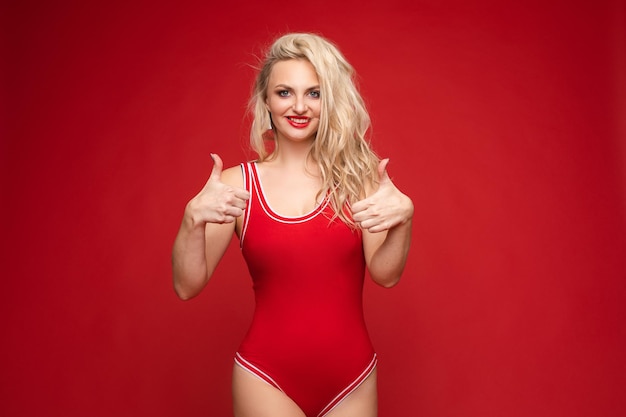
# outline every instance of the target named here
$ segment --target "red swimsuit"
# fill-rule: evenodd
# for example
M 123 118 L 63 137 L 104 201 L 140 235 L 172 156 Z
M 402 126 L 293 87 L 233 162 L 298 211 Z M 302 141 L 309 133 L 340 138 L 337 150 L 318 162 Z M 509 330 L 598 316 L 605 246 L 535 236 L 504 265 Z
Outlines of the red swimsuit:
M 327 200 L 309 214 L 298 217 L 285 217 L 273 212 L 265 199 L 255 163 L 242 164 L 245 186 L 251 195 L 245 215 L 240 239 L 243 254 L 252 277 L 256 303 L 255 313 L 251 326 L 236 355 L 236 363 L 285 393 L 310 417 L 320 417 L 326 414 L 363 382 L 376 366 L 376 357 L 365 326 L 362 304 L 362 294 L 365 266 L 360 232 L 352 230 L 338 219 L 330 222 L 333 212 Z

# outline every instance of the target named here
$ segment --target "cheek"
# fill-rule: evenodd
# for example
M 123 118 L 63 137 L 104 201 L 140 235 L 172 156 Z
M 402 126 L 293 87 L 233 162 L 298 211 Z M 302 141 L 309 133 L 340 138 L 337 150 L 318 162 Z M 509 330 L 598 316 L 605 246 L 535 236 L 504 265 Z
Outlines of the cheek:
M 315 102 L 315 104 L 311 105 L 311 109 L 315 115 L 319 117 L 319 116 L 321 113 L 321 103 L 319 102 Z
M 267 107 L 270 112 L 277 114 L 283 113 L 284 112 L 290 107 L 288 103 L 284 100 L 276 100 L 270 99 L 267 103 Z

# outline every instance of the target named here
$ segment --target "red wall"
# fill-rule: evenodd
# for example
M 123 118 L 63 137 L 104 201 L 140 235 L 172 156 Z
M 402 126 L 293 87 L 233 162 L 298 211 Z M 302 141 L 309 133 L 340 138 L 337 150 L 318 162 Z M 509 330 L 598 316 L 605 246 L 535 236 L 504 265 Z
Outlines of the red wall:
M 336 41 L 356 68 L 373 118 L 376 149 L 392 160 L 388 171 L 416 203 L 413 251 L 402 283 L 391 291 L 366 285 L 366 315 L 380 358 L 380 416 L 617 416 L 626 414 L 626 138 L 626 11 L 621 1 L 385 1 L 371 7 L 361 1 L 295 3 L 230 1 L 218 6 L 177 2 L 16 2 L 4 6 L 4 75 L 1 141 L 4 282 L 0 303 L 2 318 L 0 414 L 8 416 L 230 416 L 229 380 L 233 354 L 253 313 L 248 274 L 235 244 L 201 297 L 186 303 L 177 300 L 170 285 L 169 253 L 186 201 L 203 185 L 212 168 L 208 152 L 218 152 L 229 166 L 253 156 L 245 150 L 248 120 L 243 117 L 253 75 L 253 55 L 275 35 L 287 31 L 317 31 Z

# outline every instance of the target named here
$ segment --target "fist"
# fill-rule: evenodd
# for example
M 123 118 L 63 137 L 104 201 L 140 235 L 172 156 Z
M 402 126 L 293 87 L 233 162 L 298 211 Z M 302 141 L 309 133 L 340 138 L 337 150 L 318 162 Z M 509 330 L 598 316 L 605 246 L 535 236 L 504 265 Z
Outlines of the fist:
M 202 189 L 189 203 L 187 208 L 191 217 L 195 223 L 233 223 L 235 219 L 243 214 L 250 196 L 246 190 L 223 183 L 222 178 L 223 163 L 220 157 L 216 154 L 211 154 L 214 164 L 212 171 L 208 180 Z
M 385 231 L 404 223 L 411 219 L 414 209 L 413 204 L 410 198 L 398 190 L 389 177 L 386 169 L 389 159 L 385 159 L 380 162 L 378 167 L 379 187 L 373 194 L 366 198 L 355 203 L 351 208 L 353 219 L 363 229 L 373 233 Z

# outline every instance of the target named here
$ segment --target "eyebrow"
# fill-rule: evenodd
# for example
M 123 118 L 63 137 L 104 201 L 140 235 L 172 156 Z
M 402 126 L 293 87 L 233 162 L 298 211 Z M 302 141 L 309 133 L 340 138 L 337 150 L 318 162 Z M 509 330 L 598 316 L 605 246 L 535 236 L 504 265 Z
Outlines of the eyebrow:
M 289 90 L 293 90 L 293 87 L 283 84 L 279 84 L 275 86 L 274 85 L 274 89 L 278 89 L 280 88 Z M 308 91 L 316 89 L 320 89 L 320 87 L 319 85 L 315 85 L 306 89 L 305 91 Z

